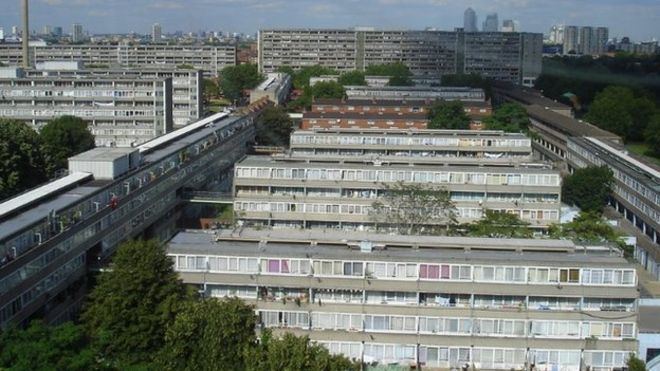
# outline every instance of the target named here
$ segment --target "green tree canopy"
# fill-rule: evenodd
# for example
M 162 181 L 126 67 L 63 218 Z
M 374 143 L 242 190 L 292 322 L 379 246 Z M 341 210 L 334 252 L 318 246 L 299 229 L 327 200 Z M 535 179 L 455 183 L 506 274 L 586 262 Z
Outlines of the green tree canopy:
M 47 168 L 47 172 L 52 176 L 58 170 L 68 168 L 68 158 L 75 155 L 95 147 L 95 142 L 94 137 L 88 129 L 87 124 L 80 118 L 73 116 L 62 116 L 49 122 L 42 128 L 40 134 L 43 144 L 44 154 L 46 158 Z
M 325 82 L 319 82 L 310 88 L 311 90 L 311 94 L 314 99 L 325 98 L 329 98 L 340 99 L 344 97 L 345 91 L 343 87 L 340 83 L 331 81 Z
M 82 315 L 82 319 L 92 339 L 94 349 L 110 363 L 123 366 L 150 362 L 164 343 L 165 328 L 173 321 L 181 306 L 190 296 L 178 278 L 177 273 L 173 271 L 171 258 L 167 257 L 162 247 L 156 241 L 131 241 L 121 245 L 115 255 L 110 269 L 101 273 L 96 286 L 90 294 Z
M 337 75 L 336 71 L 327 67 L 322 66 L 318 65 L 313 65 L 294 71 L 291 67 L 285 66 L 279 68 L 278 71 L 288 73 L 292 75 L 292 81 L 294 89 L 304 89 L 310 86 L 310 78 L 325 75 Z
M 650 119 L 647 126 L 645 134 L 646 142 L 649 148 L 650 155 L 660 158 L 660 113 L 655 113 Z
M 565 238 L 580 242 L 617 242 L 620 236 L 598 213 L 592 212 L 581 212 L 573 221 L 559 225 L 552 225 L 549 230 L 550 236 L 554 238 Z
M 484 216 L 478 221 L 467 226 L 468 231 L 468 235 L 478 237 L 511 238 L 530 238 L 534 235 L 532 231 L 529 227 L 529 224 L 521 220 L 517 215 L 510 213 L 491 210 L 485 210 Z
M 255 331 L 256 319 L 253 308 L 237 298 L 219 300 L 213 298 L 205 300 L 187 303 L 176 319 L 167 329 L 164 348 L 159 354 L 159 363 L 167 370 L 193 370 L 197 371 L 228 370 L 242 369 L 245 362 L 244 355 L 247 348 L 253 345 L 256 339 Z
M 87 340 L 82 328 L 71 323 L 67 323 L 57 326 L 47 326 L 41 321 L 33 321 L 26 329 L 10 328 L 0 333 L 0 369 L 7 370 L 78 370 L 83 371 L 100 368 L 95 363 L 94 353 L 87 346 Z
M 527 130 L 529 123 L 527 112 L 524 107 L 517 103 L 505 103 L 496 109 L 492 116 L 485 119 L 483 119 L 487 129 L 492 130 L 502 130 L 506 132 L 519 132 Z
M 0 200 L 11 197 L 21 192 L 34 187 L 46 181 L 46 163 L 42 151 L 42 141 L 38 134 L 23 122 L 0 119 Z
M 297 337 L 289 333 L 284 334 L 282 338 L 275 338 L 268 328 L 261 335 L 261 341 L 257 346 L 249 348 L 246 354 L 246 371 L 271 371 L 294 370 L 325 371 L 341 371 L 360 370 L 359 364 L 341 356 L 331 354 L 323 346 L 311 343 L 307 337 Z
M 206 102 L 210 101 L 210 100 L 218 97 L 220 92 L 220 88 L 217 80 L 210 78 L 203 78 L 203 95 Z
M 428 117 L 430 121 L 428 125 L 428 129 L 469 129 L 470 119 L 465 112 L 462 102 L 458 101 L 436 101 L 430 108 Z
M 589 167 L 575 170 L 574 173 L 564 178 L 562 186 L 562 200 L 569 205 L 578 205 L 583 211 L 601 213 L 611 192 L 614 179 L 612 171 L 605 165 L 600 167 Z
M 626 363 L 628 370 L 629 371 L 646 371 L 646 367 L 645 362 L 638 358 L 633 354 L 630 354 L 629 358 L 628 358 Z
M 445 189 L 435 189 L 422 184 L 406 184 L 402 182 L 398 182 L 392 185 L 383 184 L 384 192 L 382 201 L 373 202 L 370 218 L 375 222 L 396 228 L 402 234 L 410 235 L 424 233 L 437 234 L 444 230 L 446 234 L 456 224 L 457 210 L 450 198 L 449 192 Z
M 607 130 L 623 137 L 627 141 L 644 141 L 643 135 L 648 122 L 657 111 L 654 102 L 643 96 L 635 96 L 634 92 L 629 88 L 620 86 L 609 86 L 597 94 L 586 115 L 585 119 L 591 123 L 605 130 Z
M 252 64 L 242 64 L 240 65 L 224 67 L 220 73 L 219 86 L 225 98 L 233 101 L 241 99 L 243 96 L 243 91 L 247 89 L 251 89 L 257 86 L 265 78 L 258 71 L 257 66 Z
M 352 71 L 346 72 L 340 75 L 338 82 L 342 85 L 357 85 L 361 86 L 366 85 L 365 74 L 364 72 L 356 70 Z
M 400 62 L 395 62 L 397 63 L 372 65 L 366 67 L 365 71 L 365 75 L 370 76 L 389 76 L 390 78 L 388 85 L 391 86 L 412 86 L 414 84 L 411 78 L 412 74 L 407 66 Z
M 272 146 L 289 146 L 290 135 L 293 130 L 292 121 L 288 114 L 280 107 L 269 107 L 265 108 L 256 122 L 256 126 L 257 132 L 256 137 L 256 141 L 259 145 Z

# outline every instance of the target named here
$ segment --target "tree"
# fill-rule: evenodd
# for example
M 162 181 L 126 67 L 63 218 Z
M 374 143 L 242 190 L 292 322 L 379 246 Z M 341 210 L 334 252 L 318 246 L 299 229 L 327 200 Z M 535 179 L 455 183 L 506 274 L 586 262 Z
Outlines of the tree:
M 26 329 L 10 328 L 0 333 L 0 369 L 17 370 L 87 370 L 96 368 L 94 354 L 87 345 L 87 340 L 82 328 L 69 322 L 55 327 L 45 325 L 42 321 L 33 321 Z
M 640 141 L 644 139 L 643 134 L 646 128 L 647 123 L 656 111 L 654 103 L 645 97 L 636 97 L 630 88 L 619 86 L 609 86 L 597 94 L 590 107 L 585 119 L 591 123 L 603 129 L 614 133 L 621 136 L 627 141 Z
M 436 101 L 431 107 L 429 111 L 428 117 L 430 121 L 428 125 L 428 129 L 462 129 L 464 130 L 469 129 L 470 119 L 465 112 L 462 102 L 458 101 Z
M 487 129 L 492 130 L 502 130 L 506 132 L 519 132 L 526 131 L 529 124 L 529 120 L 526 109 L 517 103 L 506 103 L 496 109 L 492 116 L 488 117 L 484 121 Z
M 365 73 L 357 70 L 353 70 L 355 71 L 346 72 L 341 75 L 338 80 L 339 83 L 344 86 L 347 85 L 357 85 L 361 86 L 366 85 Z
M 391 86 L 412 86 L 414 84 L 411 78 L 412 74 L 406 65 L 400 62 L 395 62 L 397 63 L 374 65 L 367 66 L 364 73 L 369 76 L 389 76 L 390 78 L 388 85 Z
M 167 257 L 162 247 L 156 241 L 131 241 L 121 245 L 115 255 L 110 269 L 101 273 L 96 286 L 90 294 L 82 315 L 82 320 L 91 336 L 94 349 L 110 363 L 123 366 L 150 362 L 164 343 L 165 328 L 173 321 L 183 302 L 189 299 L 190 295 L 179 280 L 176 272 L 173 271 L 171 258 Z
M 532 231 L 529 227 L 529 224 L 521 220 L 517 215 L 510 213 L 491 210 L 485 210 L 484 216 L 478 221 L 467 226 L 468 231 L 468 235 L 478 237 L 511 238 L 530 238 L 534 235 Z
M 265 78 L 258 71 L 257 66 L 252 64 L 242 64 L 235 66 L 230 66 L 223 68 L 220 74 L 219 86 L 225 98 L 234 101 L 241 99 L 243 96 L 243 91 L 247 89 L 251 89 L 257 86 Z
M 600 167 L 589 167 L 575 170 L 574 173 L 564 178 L 562 186 L 562 200 L 569 205 L 578 205 L 583 211 L 601 213 L 612 190 L 614 180 L 612 171 L 605 165 Z
M 565 238 L 580 242 L 618 242 L 620 236 L 609 224 L 605 222 L 599 214 L 595 212 L 586 212 L 582 211 L 573 221 L 559 225 L 552 225 L 549 229 L 550 236 L 554 238 Z
M 456 208 L 450 198 L 449 192 L 444 189 L 434 189 L 421 184 L 406 184 L 398 182 L 393 185 L 383 184 L 384 189 L 383 202 L 377 201 L 373 203 L 370 217 L 377 223 L 381 223 L 395 227 L 399 233 L 411 235 L 424 232 L 431 233 L 440 233 L 443 225 L 446 233 L 457 223 L 456 218 L 457 213 Z
M 13 120 L 0 120 L 0 200 L 11 197 L 23 191 L 36 186 L 47 180 L 45 169 L 45 161 L 41 149 L 42 142 L 38 134 L 24 123 Z
M 656 157 L 660 158 L 660 113 L 657 113 L 651 117 L 647 126 L 645 136 L 647 144 L 649 148 L 649 154 Z
M 340 99 L 344 97 L 345 91 L 343 87 L 340 83 L 331 81 L 318 82 L 310 88 L 311 90 L 311 94 L 314 99 L 325 98 L 329 98 Z
M 261 333 L 261 342 L 254 347 L 249 348 L 246 352 L 246 371 L 270 371 L 293 370 L 328 371 L 341 371 L 360 370 L 359 364 L 339 355 L 331 355 L 327 349 L 320 345 L 310 343 L 309 337 L 298 337 L 288 333 L 284 334 L 282 338 L 274 338 L 269 328 Z
M 289 146 L 290 135 L 293 130 L 292 121 L 288 114 L 280 107 L 267 107 L 261 114 L 257 121 L 256 128 L 257 132 L 256 137 L 256 142 L 261 145 L 272 146 Z
M 95 142 L 94 137 L 88 129 L 87 124 L 80 118 L 73 116 L 62 116 L 51 121 L 42 128 L 40 134 L 43 144 L 44 155 L 46 159 L 47 171 L 50 176 L 53 176 L 57 170 L 66 169 L 68 165 L 68 158 L 75 155 L 95 147 Z
M 212 99 L 219 97 L 220 88 L 217 80 L 209 78 L 203 78 L 203 93 L 204 99 L 207 103 Z
M 629 371 L 646 371 L 646 367 L 645 362 L 638 358 L 633 354 L 630 354 L 629 358 L 627 359 L 626 363 L 628 370 Z
M 305 67 L 297 71 L 295 71 L 288 66 L 280 67 L 279 71 L 292 74 L 292 79 L 293 85 L 295 89 L 304 89 L 310 86 L 310 78 L 325 75 L 337 75 L 336 71 L 327 67 L 322 66 L 318 65 L 311 66 Z
M 206 300 L 187 303 L 174 322 L 167 328 L 164 347 L 159 354 L 159 363 L 167 370 L 227 370 L 242 369 L 241 365 L 245 363 L 244 355 L 248 347 L 253 346 L 256 339 L 255 332 L 256 318 L 253 308 L 237 298 L 219 300 L 212 298 Z

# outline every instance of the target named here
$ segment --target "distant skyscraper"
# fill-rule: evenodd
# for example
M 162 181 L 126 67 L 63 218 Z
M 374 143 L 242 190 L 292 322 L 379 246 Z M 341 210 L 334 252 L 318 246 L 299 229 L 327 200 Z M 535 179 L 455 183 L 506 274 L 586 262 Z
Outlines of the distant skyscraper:
M 504 32 L 520 32 L 520 25 L 518 21 L 514 20 L 504 20 L 503 23 L 501 31 Z
M 579 32 L 578 53 L 584 55 L 593 55 L 595 50 L 595 33 L 594 28 L 589 26 L 585 26 L 580 28 Z
M 4 30 L 1 26 L 0 29 L 0 41 L 3 41 L 5 37 L 4 34 Z
M 549 39 L 550 43 L 557 44 L 563 44 L 564 40 L 564 25 L 555 25 L 551 27 L 549 35 Z
M 492 14 L 488 14 L 483 24 L 482 31 L 485 32 L 497 32 L 499 23 L 497 13 L 490 13 Z
M 19 34 L 18 26 L 13 25 L 11 29 L 13 37 L 14 36 L 18 36 Z
M 78 23 L 74 23 L 72 27 L 72 42 L 76 43 L 78 42 L 82 42 L 84 38 L 83 31 L 83 27 L 82 25 Z
M 62 27 L 56 26 L 54 27 L 53 28 L 53 36 L 58 37 L 62 37 L 63 33 L 63 31 Z
M 52 33 L 52 27 L 48 25 L 47 25 L 43 27 L 42 32 L 43 35 L 51 35 Z
M 162 38 L 162 29 L 160 24 L 158 23 L 154 23 L 152 27 L 152 42 L 160 42 Z
M 606 27 L 598 27 L 595 31 L 595 51 L 597 55 L 601 55 L 607 53 L 607 44 L 609 40 L 609 29 Z
M 563 41 L 563 54 L 574 54 L 578 53 L 578 26 L 567 26 L 564 28 Z
M 477 16 L 475 11 L 471 8 L 467 8 L 464 13 L 464 31 L 467 32 L 476 32 L 478 31 L 477 24 Z

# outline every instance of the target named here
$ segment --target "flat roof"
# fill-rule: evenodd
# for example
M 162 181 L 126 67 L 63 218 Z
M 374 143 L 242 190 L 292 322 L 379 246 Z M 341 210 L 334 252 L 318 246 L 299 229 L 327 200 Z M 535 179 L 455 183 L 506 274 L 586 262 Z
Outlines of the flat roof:
M 525 108 L 531 118 L 538 120 L 550 126 L 571 136 L 587 136 L 620 140 L 620 137 L 612 133 L 599 128 L 591 124 L 574 119 L 537 105 L 527 105 Z
M 376 99 L 378 98 L 370 99 L 334 99 L 328 98 L 316 99 L 312 104 L 312 106 L 325 105 L 348 106 L 367 106 L 371 107 L 376 106 L 386 106 L 390 107 L 397 106 L 405 106 L 410 107 L 422 105 L 430 105 L 439 100 L 439 99 L 420 98 L 410 97 L 411 98 L 395 99 Z M 486 101 L 467 101 L 462 104 L 467 107 L 491 107 L 490 103 Z
M 515 139 L 531 139 L 522 133 L 511 133 L 498 130 L 457 130 L 435 129 L 396 129 L 360 128 L 341 128 L 337 129 L 325 128 L 323 129 L 297 130 L 292 133 L 291 136 L 302 135 L 308 135 L 337 136 L 341 135 L 354 136 L 357 134 L 374 136 L 397 137 L 417 137 L 421 136 L 438 137 L 479 137 Z
M 236 163 L 235 167 L 272 167 L 295 168 L 318 168 L 327 169 L 329 166 L 344 169 L 373 169 L 378 170 L 383 169 L 427 171 L 437 171 L 440 169 L 444 169 L 448 171 L 454 171 L 458 170 L 499 173 L 509 173 L 516 172 L 550 174 L 559 174 L 558 170 L 543 168 L 538 168 L 539 164 L 530 164 L 531 167 L 521 164 L 517 167 L 513 168 L 508 168 L 488 166 L 448 166 L 443 163 L 432 165 L 426 164 L 413 167 L 403 164 L 374 166 L 372 160 L 366 159 L 362 161 L 359 159 L 351 163 L 328 161 L 310 162 L 310 157 L 297 157 L 281 158 L 277 157 L 250 155 Z
M 492 82 L 493 88 L 516 100 L 528 105 L 538 105 L 542 107 L 546 107 L 565 110 L 571 110 L 572 108 L 565 104 L 546 97 L 538 90 L 504 82 L 496 81 Z
M 348 91 L 354 90 L 383 91 L 399 91 L 404 92 L 408 91 L 431 92 L 475 92 L 484 94 L 484 90 L 480 88 L 464 87 L 456 87 L 442 86 L 438 87 L 420 86 L 396 86 L 374 87 L 367 86 L 361 85 L 347 85 L 343 87 Z
M 303 119 L 309 118 L 310 119 L 362 119 L 379 119 L 383 120 L 392 119 L 407 119 L 428 120 L 427 113 L 415 113 L 403 112 L 399 114 L 381 114 L 376 112 L 370 113 L 362 112 L 338 112 L 331 111 L 327 112 L 303 112 Z
M 138 148 L 122 147 L 97 147 L 69 158 L 69 161 L 103 162 L 113 161 L 118 158 L 120 158 L 134 152 L 138 151 Z
M 546 266 L 588 266 L 603 265 L 633 268 L 625 259 L 602 248 L 583 250 L 569 241 L 560 240 L 480 238 L 435 236 L 407 236 L 348 231 L 324 230 L 277 229 L 258 230 L 246 228 L 236 232 L 229 230 L 219 230 L 217 235 L 204 231 L 187 231 L 179 233 L 168 243 L 168 254 L 196 254 L 217 255 L 295 257 L 330 259 L 340 259 L 458 263 L 473 264 L 496 262 L 500 264 L 526 266 L 534 263 Z M 374 246 L 370 253 L 361 252 L 359 246 L 362 241 L 369 241 Z
M 41 220 L 47 215 L 53 211 L 57 212 L 61 210 L 66 209 L 75 204 L 85 197 L 90 195 L 104 187 L 100 185 L 95 186 L 91 185 L 86 185 L 78 186 L 63 193 L 55 193 L 47 200 L 29 208 L 22 212 L 11 217 L 0 223 L 0 241 L 14 234 L 23 230 L 27 227 Z
M 62 178 L 50 182 L 36 188 L 20 194 L 0 203 L 0 220 L 1 220 L 16 212 L 57 193 L 65 189 L 75 186 L 84 181 L 92 179 L 92 174 L 85 172 L 75 172 Z M 4 228 L 4 223 L 0 225 L 0 236 Z
M 569 140 L 574 142 L 581 146 L 588 147 L 591 152 L 607 163 L 619 167 L 624 170 L 628 170 L 626 173 L 653 190 L 660 193 L 660 167 L 648 161 L 643 163 L 641 159 L 632 157 L 613 143 L 599 140 L 595 138 L 586 137 L 582 138 L 570 138 Z

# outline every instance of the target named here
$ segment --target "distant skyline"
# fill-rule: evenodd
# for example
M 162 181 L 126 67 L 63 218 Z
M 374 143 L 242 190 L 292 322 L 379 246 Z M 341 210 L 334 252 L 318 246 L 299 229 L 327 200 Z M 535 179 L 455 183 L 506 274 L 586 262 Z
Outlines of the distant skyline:
M 491 0 L 456 1 L 452 0 L 335 0 L 331 2 L 298 0 L 30 0 L 31 30 L 41 30 L 45 25 L 62 26 L 65 32 L 70 34 L 72 23 L 81 23 L 89 33 L 127 33 L 132 31 L 150 35 L 153 23 L 161 23 L 164 34 L 178 31 L 218 30 L 251 34 L 261 28 L 284 27 L 333 27 L 340 28 L 362 26 L 389 29 L 423 29 L 427 27 L 448 30 L 463 26 L 463 15 L 466 8 L 471 7 L 476 11 L 480 24 L 489 12 L 497 12 L 500 19 L 514 19 L 520 21 L 522 31 L 547 33 L 553 24 L 605 26 L 610 28 L 610 37 L 628 36 L 638 42 L 660 37 L 660 0 L 629 0 L 625 1 L 603 0 Z M 0 15 L 0 25 L 8 35 L 12 25 L 20 25 L 20 0 L 5 0 Z

